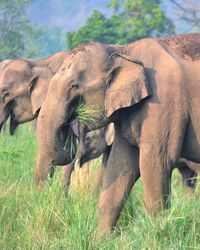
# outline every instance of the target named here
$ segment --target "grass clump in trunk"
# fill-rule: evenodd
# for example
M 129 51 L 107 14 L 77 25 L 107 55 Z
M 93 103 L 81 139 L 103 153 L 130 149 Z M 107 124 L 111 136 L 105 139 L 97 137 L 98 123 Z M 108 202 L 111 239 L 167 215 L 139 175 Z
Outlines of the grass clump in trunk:
M 103 119 L 105 119 L 105 117 L 103 113 L 103 109 L 100 108 L 93 105 L 85 104 L 80 104 L 76 110 L 76 118 L 81 122 L 85 122 L 89 123 L 93 125 L 97 125 L 97 115 Z

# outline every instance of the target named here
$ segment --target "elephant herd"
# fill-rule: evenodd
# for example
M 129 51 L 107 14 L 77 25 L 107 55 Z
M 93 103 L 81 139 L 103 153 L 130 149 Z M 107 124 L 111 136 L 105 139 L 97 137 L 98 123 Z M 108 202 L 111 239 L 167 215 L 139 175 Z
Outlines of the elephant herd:
M 69 52 L 60 52 L 41 60 L 36 61 L 25 59 L 6 60 L 0 63 L 0 128 L 10 117 L 10 131 L 12 135 L 18 125 L 37 118 L 37 133 L 38 149 L 35 178 L 37 186 L 41 186 L 49 175 L 53 174 L 56 165 L 63 166 L 64 185 L 67 191 L 76 159 L 80 158 L 80 165 L 103 154 L 102 166 L 99 170 L 95 184 L 96 188 L 101 186 L 100 195 L 97 212 L 97 216 L 101 232 L 107 232 L 114 228 L 128 196 L 135 182 L 141 177 L 144 194 L 144 200 L 146 209 L 149 214 L 156 214 L 163 209 L 169 206 L 172 172 L 175 167 L 179 169 L 186 191 L 194 191 L 200 160 L 200 114 L 198 109 L 200 102 L 200 33 L 193 33 L 168 37 L 156 38 L 147 38 L 122 46 L 101 44 L 93 42 L 79 47 Z M 94 107 L 88 119 L 79 119 L 77 111 L 81 104 L 87 107 Z

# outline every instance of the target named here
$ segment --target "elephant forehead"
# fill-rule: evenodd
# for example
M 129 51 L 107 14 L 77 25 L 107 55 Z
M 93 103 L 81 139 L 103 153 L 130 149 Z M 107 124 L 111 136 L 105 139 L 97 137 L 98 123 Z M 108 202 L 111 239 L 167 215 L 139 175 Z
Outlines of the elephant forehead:
M 16 60 L 14 61 L 13 61 L 9 64 L 7 68 L 11 71 L 19 72 L 19 73 L 23 74 L 27 75 L 25 74 L 29 74 L 31 73 L 31 69 L 26 61 L 20 60 Z
M 72 52 L 70 64 L 78 64 L 79 66 L 86 65 L 93 68 L 96 67 L 101 68 L 106 64 L 109 62 L 108 58 L 110 54 L 110 50 L 106 48 L 107 47 L 97 43 L 91 43 L 86 46 L 84 50 L 79 50 L 77 49 L 76 53 Z
M 17 83 L 21 83 L 25 81 L 29 77 L 27 73 L 28 72 L 22 72 L 9 69 L 6 70 L 2 73 L 0 83 L 1 81 L 1 85 L 5 85 L 9 86 L 14 84 Z
M 9 70 L 5 70 L 0 76 L 0 86 L 2 87 L 6 86 L 10 86 L 10 84 L 13 84 L 16 77 L 16 73 Z

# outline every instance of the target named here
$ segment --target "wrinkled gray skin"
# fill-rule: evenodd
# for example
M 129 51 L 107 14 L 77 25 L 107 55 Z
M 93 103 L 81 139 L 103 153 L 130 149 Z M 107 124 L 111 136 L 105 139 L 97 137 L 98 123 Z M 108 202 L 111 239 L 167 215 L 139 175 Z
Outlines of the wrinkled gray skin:
M 81 124 L 81 132 L 84 132 L 106 126 L 109 122 L 114 122 L 115 130 L 115 137 L 104 176 L 99 202 L 97 215 L 101 233 L 111 230 L 115 225 L 126 200 L 136 180 L 141 176 L 143 186 L 145 206 L 149 214 L 156 214 L 164 208 L 168 208 L 171 185 L 171 173 L 180 156 L 200 164 L 200 132 L 199 128 L 200 120 L 199 108 L 200 96 L 200 76 L 199 72 L 200 58 L 200 33 L 155 39 L 143 39 L 131 44 L 123 46 L 108 46 L 96 43 L 90 43 L 71 52 L 71 59 L 64 63 L 51 82 L 46 100 L 41 110 L 38 123 L 38 144 L 39 148 L 37 162 L 37 168 L 46 167 L 53 161 L 61 165 L 72 161 L 75 154 L 66 154 L 70 151 L 64 147 L 65 141 L 64 134 L 69 133 L 69 122 L 76 120 L 75 111 L 80 102 L 91 104 L 104 110 L 103 116 L 97 112 L 95 116 L 96 124 Z M 41 182 L 42 178 L 38 177 L 37 181 Z

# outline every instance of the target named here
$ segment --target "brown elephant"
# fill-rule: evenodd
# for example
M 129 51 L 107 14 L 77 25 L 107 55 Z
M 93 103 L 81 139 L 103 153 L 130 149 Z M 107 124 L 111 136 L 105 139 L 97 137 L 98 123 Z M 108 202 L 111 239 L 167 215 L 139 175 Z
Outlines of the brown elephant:
M 98 218 L 101 230 L 106 231 L 114 227 L 130 191 L 137 179 L 141 176 L 143 186 L 145 206 L 149 214 L 155 214 L 168 206 L 171 187 L 171 176 L 172 170 L 180 157 L 200 163 L 200 138 L 200 115 L 198 111 L 200 96 L 200 76 L 199 72 L 200 58 L 200 34 L 196 33 L 155 39 L 145 39 L 123 46 L 115 46 L 92 43 L 78 48 L 71 52 L 70 60 L 66 61 L 51 81 L 47 97 L 40 113 L 38 124 L 38 149 L 37 168 L 48 168 L 53 164 L 65 164 L 72 161 L 76 152 L 71 152 L 70 145 L 66 140 L 66 134 L 78 134 L 78 129 L 84 133 L 105 126 L 111 122 L 115 124 L 115 135 L 112 148 L 104 176 L 98 207 Z M 103 110 L 92 115 L 96 122 L 92 124 L 88 122 L 78 122 L 76 115 L 76 110 L 80 103 L 96 106 L 95 109 Z M 39 177 L 38 182 L 42 180 L 42 176 Z
M 115 128 L 115 137 L 104 176 L 98 208 L 98 218 L 103 231 L 112 229 L 115 225 L 128 195 L 136 180 L 141 176 L 144 192 L 145 205 L 149 214 L 155 214 L 168 206 L 171 187 L 171 174 L 174 167 L 180 157 L 200 163 L 200 132 L 199 128 L 200 116 L 198 110 L 200 95 L 200 75 L 199 71 L 200 57 L 200 33 L 189 34 L 155 39 L 143 39 L 125 46 L 115 46 L 92 43 L 78 48 L 71 52 L 71 58 L 61 68 L 51 81 L 48 93 L 40 114 L 38 124 L 38 142 L 39 148 L 37 162 L 37 168 L 48 168 L 53 164 L 65 164 L 73 160 L 75 153 L 67 154 L 70 150 L 66 141 L 66 134 L 77 134 L 78 129 L 84 132 L 102 127 L 113 121 Z M 79 122 L 76 118 L 76 110 L 80 103 L 96 106 L 99 110 L 103 110 L 92 115 L 96 122 L 92 124 L 88 122 Z M 42 176 L 38 176 L 37 182 L 42 181 Z
M 80 167 L 81 167 L 86 163 L 91 160 L 95 159 L 99 157 L 103 154 L 102 161 L 102 163 L 100 167 L 94 182 L 93 185 L 93 193 L 96 194 L 99 189 L 100 186 L 101 188 L 103 174 L 106 166 L 110 151 L 113 140 L 114 131 L 112 127 L 110 126 L 109 125 L 109 129 L 105 128 L 98 129 L 87 133 L 84 138 L 84 141 L 79 144 L 81 144 L 80 151 L 77 155 L 77 157 L 71 163 L 63 167 L 63 181 L 62 179 L 63 184 L 67 192 L 70 185 L 71 180 L 71 176 L 74 170 L 76 160 L 78 157 Z M 41 170 L 41 168 L 39 172 L 43 171 Z
M 41 60 L 35 61 L 25 59 L 7 60 L 2 62 L 2 66 L 0 70 L 0 128 L 4 124 L 8 117 L 10 117 L 10 133 L 13 134 L 18 124 L 30 121 L 36 118 L 43 102 L 46 96 L 47 91 L 50 80 L 55 73 L 56 73 L 63 62 L 66 58 L 68 54 L 67 52 L 59 52 L 47 58 Z

